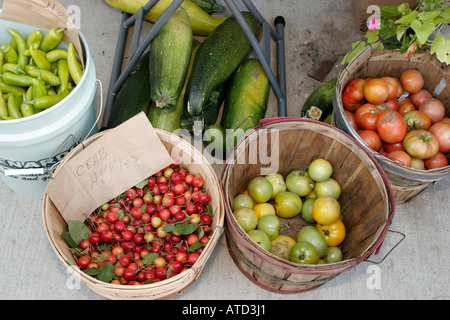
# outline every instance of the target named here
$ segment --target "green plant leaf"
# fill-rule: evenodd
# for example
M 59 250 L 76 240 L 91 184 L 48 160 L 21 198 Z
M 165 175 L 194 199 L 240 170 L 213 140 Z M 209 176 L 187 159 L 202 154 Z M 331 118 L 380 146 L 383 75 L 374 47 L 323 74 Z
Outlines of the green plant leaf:
M 450 7 L 448 7 L 444 9 L 440 11 L 439 12 L 439 16 L 444 18 L 446 20 L 450 19 Z
M 109 283 L 113 278 L 114 276 L 114 266 L 111 261 L 109 261 L 99 268 L 99 272 L 97 278 L 98 280 Z
M 430 53 L 432 54 L 436 54 L 436 56 L 440 62 L 445 63 L 448 65 L 450 64 L 450 38 L 446 39 L 442 35 L 438 35 L 433 41 L 433 42 L 430 49 Z
M 402 26 L 407 26 L 411 24 L 417 17 L 418 16 L 418 12 L 417 11 L 413 11 L 405 15 L 396 21 L 395 20 L 395 24 L 404 25 Z
M 341 63 L 343 65 L 348 64 L 359 52 L 365 48 L 366 44 L 367 43 L 361 40 L 354 43 L 352 43 L 352 50 L 346 54 Z
M 429 22 L 434 20 L 434 19 L 440 15 L 440 11 L 432 11 L 428 12 L 420 12 L 418 15 L 418 19 L 423 23 Z
M 79 244 L 81 240 L 86 239 L 88 239 L 91 233 L 91 232 L 84 223 L 79 221 L 73 220 L 69 220 L 68 223 L 68 229 L 70 236 L 75 243 Z
M 88 268 L 90 269 L 83 270 L 83 272 L 91 276 L 97 276 L 100 272 L 98 268 Z
M 373 44 L 379 40 L 378 32 L 374 30 L 368 30 L 365 35 L 365 38 L 367 38 L 367 42 L 370 44 Z
M 382 17 L 388 17 L 386 18 L 396 17 L 400 15 L 400 13 L 397 6 L 393 5 L 395 6 L 382 6 L 380 9 L 380 13 Z
M 421 46 L 425 44 L 429 37 L 434 31 L 435 30 L 435 26 L 433 22 L 432 21 L 428 22 L 422 24 L 419 20 L 415 20 L 411 22 L 411 27 L 415 32 L 417 36 L 418 44 Z

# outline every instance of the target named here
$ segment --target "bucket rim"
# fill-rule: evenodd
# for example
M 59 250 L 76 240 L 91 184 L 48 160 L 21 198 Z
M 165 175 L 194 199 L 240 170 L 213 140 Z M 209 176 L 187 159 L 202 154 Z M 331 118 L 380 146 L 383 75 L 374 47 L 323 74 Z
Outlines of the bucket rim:
M 395 203 L 394 194 L 385 172 L 380 165 L 375 159 L 365 148 L 361 148 L 361 144 L 348 134 L 340 129 L 323 122 L 311 119 L 292 117 L 277 117 L 273 118 L 262 119 L 256 127 L 248 131 L 239 141 L 234 149 L 230 154 L 222 169 L 220 177 L 220 183 L 224 197 L 225 217 L 227 222 L 230 221 L 236 231 L 244 240 L 244 246 L 260 257 L 262 256 L 271 263 L 289 270 L 307 270 L 312 273 L 326 273 L 332 270 L 335 271 L 341 270 L 341 272 L 353 267 L 361 262 L 366 260 L 374 253 L 379 251 L 384 241 L 395 214 Z M 358 257 L 352 258 L 330 265 L 306 265 L 296 264 L 276 256 L 254 243 L 246 241 L 246 236 L 241 233 L 245 232 L 236 226 L 236 221 L 232 220 L 232 213 L 227 199 L 225 199 L 226 190 L 224 185 L 225 175 L 229 166 L 233 164 L 232 161 L 236 152 L 247 137 L 268 126 L 287 122 L 292 122 L 309 123 L 326 127 L 342 135 L 351 141 L 363 151 L 375 167 L 383 182 L 387 195 L 389 203 L 389 210 L 383 228 L 377 238 L 365 252 Z

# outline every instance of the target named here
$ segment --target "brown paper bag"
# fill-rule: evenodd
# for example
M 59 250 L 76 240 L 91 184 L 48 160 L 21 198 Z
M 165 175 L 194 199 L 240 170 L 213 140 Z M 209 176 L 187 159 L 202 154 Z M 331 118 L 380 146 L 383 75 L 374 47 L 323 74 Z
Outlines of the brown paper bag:
M 71 18 L 64 7 L 57 0 L 3 0 L 1 19 L 17 22 L 36 27 L 48 33 L 53 27 L 65 28 L 63 41 L 67 44 L 73 43 L 84 67 L 83 54 L 78 32 Z
M 97 208 L 172 163 L 173 161 L 145 114 L 142 112 L 134 117 L 115 128 L 108 131 L 58 168 L 47 188 L 47 194 L 58 209 L 65 220 L 74 220 L 83 221 Z

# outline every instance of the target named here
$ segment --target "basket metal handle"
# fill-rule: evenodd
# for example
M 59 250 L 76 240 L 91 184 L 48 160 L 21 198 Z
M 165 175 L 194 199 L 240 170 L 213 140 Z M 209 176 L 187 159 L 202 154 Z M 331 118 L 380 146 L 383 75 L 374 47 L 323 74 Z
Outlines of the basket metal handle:
M 407 236 L 403 233 L 398 231 L 391 230 L 387 230 L 387 232 L 395 233 L 400 235 L 402 236 L 400 240 L 390 249 L 389 250 L 380 261 L 375 261 L 367 259 L 365 261 L 375 264 L 381 264 L 389 255 L 405 238 Z M 377 249 L 375 253 L 376 254 L 378 254 L 381 248 L 381 244 Z

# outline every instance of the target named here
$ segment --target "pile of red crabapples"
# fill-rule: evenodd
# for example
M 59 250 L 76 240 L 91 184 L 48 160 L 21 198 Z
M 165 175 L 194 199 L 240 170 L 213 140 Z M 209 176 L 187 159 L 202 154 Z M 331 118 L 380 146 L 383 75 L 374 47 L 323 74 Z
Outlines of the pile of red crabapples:
M 101 270 L 109 261 L 110 275 L 107 282 L 114 284 L 139 285 L 157 282 L 177 275 L 193 266 L 209 241 L 212 234 L 211 229 L 213 215 L 210 205 L 211 198 L 204 187 L 203 176 L 190 173 L 186 168 L 181 167 L 177 160 L 173 164 L 156 173 L 136 186 L 127 190 L 121 195 L 96 209 L 84 223 L 90 232 L 89 237 L 80 241 L 76 256 L 77 266 L 88 274 L 97 275 L 96 270 Z

